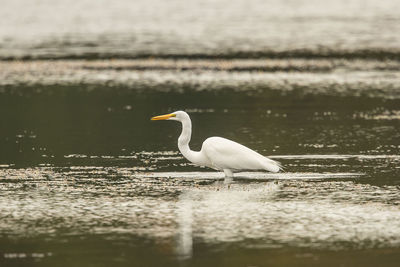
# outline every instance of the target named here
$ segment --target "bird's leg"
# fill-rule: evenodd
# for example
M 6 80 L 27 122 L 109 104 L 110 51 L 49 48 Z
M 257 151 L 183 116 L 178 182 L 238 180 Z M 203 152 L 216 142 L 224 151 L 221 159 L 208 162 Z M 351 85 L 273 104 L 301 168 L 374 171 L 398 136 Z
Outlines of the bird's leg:
M 223 170 L 226 178 L 232 178 L 233 176 L 233 172 L 229 169 L 225 169 Z
M 233 172 L 229 169 L 225 169 L 223 170 L 225 175 L 224 184 L 231 184 L 233 180 Z

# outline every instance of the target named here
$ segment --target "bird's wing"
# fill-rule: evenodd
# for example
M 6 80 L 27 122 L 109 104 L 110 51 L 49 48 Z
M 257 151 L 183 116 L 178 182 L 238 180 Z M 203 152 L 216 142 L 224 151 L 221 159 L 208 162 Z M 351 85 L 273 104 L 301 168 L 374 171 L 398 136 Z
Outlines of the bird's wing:
M 203 142 L 202 151 L 207 157 L 215 168 L 223 170 L 223 169 L 240 170 L 267 170 L 273 172 L 278 172 L 281 168 L 279 163 L 275 161 L 271 160 L 252 150 L 240 144 L 230 140 L 224 138 L 218 137 L 212 137 L 207 139 Z

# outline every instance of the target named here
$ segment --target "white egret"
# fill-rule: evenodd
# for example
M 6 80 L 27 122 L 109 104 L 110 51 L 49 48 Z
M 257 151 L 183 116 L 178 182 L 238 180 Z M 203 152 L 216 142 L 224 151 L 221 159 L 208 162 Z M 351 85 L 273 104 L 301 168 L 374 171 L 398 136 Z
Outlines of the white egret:
M 177 111 L 169 114 L 152 117 L 151 120 L 173 120 L 181 122 L 182 126 L 182 131 L 178 139 L 178 147 L 183 156 L 191 162 L 197 165 L 209 167 L 224 172 L 226 177 L 233 177 L 233 172 L 244 170 L 264 170 L 272 172 L 279 172 L 282 168 L 279 162 L 270 159 L 236 142 L 220 137 L 211 137 L 206 139 L 203 143 L 200 151 L 192 151 L 189 146 L 189 143 L 191 139 L 192 126 L 190 117 L 185 111 Z

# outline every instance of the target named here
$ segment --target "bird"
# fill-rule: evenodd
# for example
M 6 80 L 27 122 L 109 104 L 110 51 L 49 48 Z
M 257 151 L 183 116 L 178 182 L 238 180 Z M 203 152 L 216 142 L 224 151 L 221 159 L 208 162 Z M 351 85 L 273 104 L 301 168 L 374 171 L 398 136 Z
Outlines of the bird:
M 185 111 L 176 111 L 175 112 L 168 114 L 156 116 L 151 118 L 152 121 L 167 120 L 179 121 L 182 125 L 182 131 L 178 139 L 178 147 L 182 155 L 188 160 L 196 165 L 207 167 L 224 172 L 226 178 L 233 178 L 233 173 L 246 170 L 262 170 L 276 173 L 282 170 L 282 165 L 278 162 L 270 159 L 247 147 L 234 141 L 221 137 L 208 137 L 203 143 L 200 151 L 194 151 L 190 149 L 189 144 L 191 139 L 192 129 L 192 125 L 190 117 Z

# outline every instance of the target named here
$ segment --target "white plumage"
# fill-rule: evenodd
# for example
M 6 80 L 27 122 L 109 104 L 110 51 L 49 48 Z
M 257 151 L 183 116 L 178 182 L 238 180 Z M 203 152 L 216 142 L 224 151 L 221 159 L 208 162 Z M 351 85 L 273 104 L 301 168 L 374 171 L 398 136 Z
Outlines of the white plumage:
M 189 115 L 183 111 L 177 111 L 172 113 L 164 115 L 153 117 L 152 120 L 176 120 L 182 122 L 182 132 L 178 139 L 178 147 L 183 156 L 193 163 L 200 166 L 206 166 L 218 170 L 223 171 L 227 177 L 232 177 L 234 172 L 244 170 L 264 170 L 272 172 L 279 172 L 282 168 L 279 162 L 270 159 L 236 142 L 220 137 L 210 137 L 205 140 L 200 151 L 191 151 L 189 145 L 192 130 L 191 121 Z
M 227 169 L 234 170 L 267 170 L 273 172 L 278 172 L 280 169 L 279 164 L 275 161 L 271 160 L 256 152 L 236 142 L 220 137 L 210 137 L 204 141 L 201 149 L 210 160 L 215 168 L 221 170 Z

